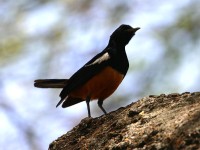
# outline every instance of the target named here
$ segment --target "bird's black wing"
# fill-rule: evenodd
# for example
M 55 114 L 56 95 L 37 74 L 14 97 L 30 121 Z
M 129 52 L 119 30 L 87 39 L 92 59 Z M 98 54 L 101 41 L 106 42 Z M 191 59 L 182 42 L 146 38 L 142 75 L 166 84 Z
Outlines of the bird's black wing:
M 98 54 L 94 57 L 81 68 L 74 74 L 72 76 L 68 81 L 66 86 L 63 89 L 60 94 L 61 100 L 58 104 L 57 106 L 61 103 L 70 92 L 77 88 L 81 86 L 89 80 L 95 75 L 99 72 L 104 68 L 109 65 L 110 60 L 110 56 L 108 52 L 107 51 L 108 48 L 105 49 L 105 50 Z

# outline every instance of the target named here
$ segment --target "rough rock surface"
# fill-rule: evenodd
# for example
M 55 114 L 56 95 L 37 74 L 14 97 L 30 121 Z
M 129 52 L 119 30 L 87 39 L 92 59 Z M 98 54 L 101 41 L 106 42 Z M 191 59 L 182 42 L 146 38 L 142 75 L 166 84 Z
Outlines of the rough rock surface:
M 134 149 L 139 150 L 145 149 L 150 150 L 162 149 L 165 150 L 176 149 L 193 150 L 200 149 L 200 92 L 190 93 L 186 92 L 181 94 L 175 93 L 167 95 L 163 94 L 158 96 L 154 95 L 150 95 L 149 97 L 145 97 L 123 108 L 121 108 L 115 111 L 97 118 L 85 118 L 78 125 L 68 132 L 54 141 L 49 146 L 49 150 L 76 150 L 81 149 L 85 150 L 89 149 L 94 150 L 98 150 L 102 149 L 107 150 L 130 150 Z

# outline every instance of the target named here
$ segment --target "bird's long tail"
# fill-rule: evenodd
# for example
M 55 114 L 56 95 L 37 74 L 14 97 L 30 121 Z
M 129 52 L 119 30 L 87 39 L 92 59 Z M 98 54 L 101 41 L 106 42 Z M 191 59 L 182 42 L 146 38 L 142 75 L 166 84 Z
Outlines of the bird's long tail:
M 34 81 L 34 86 L 40 88 L 64 88 L 64 87 L 67 83 L 68 79 L 39 79 Z

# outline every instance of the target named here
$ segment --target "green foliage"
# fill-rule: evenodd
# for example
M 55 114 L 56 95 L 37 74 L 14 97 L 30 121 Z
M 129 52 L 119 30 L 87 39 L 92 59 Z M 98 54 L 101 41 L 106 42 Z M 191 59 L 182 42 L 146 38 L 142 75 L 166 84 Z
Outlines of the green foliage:
M 24 39 L 19 37 L 5 37 L 5 39 L 0 40 L 0 65 L 4 65 L 12 63 L 15 59 L 15 58 L 21 54 L 23 50 L 22 51 L 23 46 L 25 43 L 24 44 Z

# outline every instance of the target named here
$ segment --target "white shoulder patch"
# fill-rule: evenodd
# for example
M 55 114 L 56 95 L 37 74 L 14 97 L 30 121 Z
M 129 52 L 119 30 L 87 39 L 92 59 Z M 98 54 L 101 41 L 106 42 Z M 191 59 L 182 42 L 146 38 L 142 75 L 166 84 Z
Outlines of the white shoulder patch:
M 86 65 L 87 66 L 94 65 L 95 64 L 99 64 L 109 59 L 110 59 L 110 56 L 107 51 L 105 54 L 100 57 L 90 64 Z

